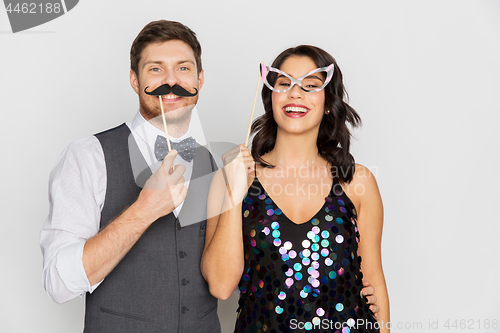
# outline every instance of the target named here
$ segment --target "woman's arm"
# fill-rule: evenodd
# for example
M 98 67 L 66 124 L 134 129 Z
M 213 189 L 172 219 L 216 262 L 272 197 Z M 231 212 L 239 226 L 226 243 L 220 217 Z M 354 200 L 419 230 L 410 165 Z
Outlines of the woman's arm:
M 249 185 L 248 169 L 253 170 L 253 161 L 250 155 L 250 151 L 240 145 L 223 157 L 226 166 L 214 175 L 209 193 L 207 207 L 208 212 L 205 246 L 201 261 L 201 272 L 208 284 L 210 292 L 214 297 L 224 300 L 230 297 L 240 281 L 244 265 L 244 255 L 242 221 L 242 201 Z M 234 153 L 238 156 L 234 159 Z M 226 178 L 223 173 L 226 172 Z
M 383 206 L 377 183 L 372 173 L 364 166 L 356 164 L 356 172 L 350 184 L 345 186 L 346 193 L 352 200 L 356 208 L 358 214 L 357 219 L 357 225 L 360 236 L 358 247 L 358 252 L 362 259 L 361 268 L 364 278 L 370 282 L 374 288 L 377 303 L 380 307 L 378 323 L 381 325 L 381 332 L 389 332 L 385 324 L 390 321 L 389 299 L 382 266 L 381 251 L 381 243 L 383 224 Z

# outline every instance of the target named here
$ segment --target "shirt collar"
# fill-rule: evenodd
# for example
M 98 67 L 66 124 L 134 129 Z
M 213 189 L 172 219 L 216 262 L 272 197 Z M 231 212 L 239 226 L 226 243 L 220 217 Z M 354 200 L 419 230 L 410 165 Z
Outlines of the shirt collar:
M 149 147 L 153 148 L 156 142 L 157 136 L 161 136 L 165 137 L 165 132 L 159 129 L 146 120 L 139 111 L 138 111 L 131 123 L 133 129 L 139 138 L 145 142 Z M 169 140 L 172 142 L 179 142 L 191 136 L 190 132 L 191 123 L 186 133 L 179 138 L 175 138 L 169 135 Z

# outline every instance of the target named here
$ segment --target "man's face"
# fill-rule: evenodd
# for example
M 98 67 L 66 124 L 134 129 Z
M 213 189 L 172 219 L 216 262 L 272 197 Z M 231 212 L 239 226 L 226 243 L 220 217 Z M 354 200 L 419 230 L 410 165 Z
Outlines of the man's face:
M 130 82 L 135 92 L 139 95 L 140 107 L 140 112 L 147 121 L 162 115 L 158 96 L 147 95 L 143 90 L 147 87 L 149 92 L 166 83 L 173 87 L 176 83 L 193 94 L 195 92 L 194 87 L 198 90 L 202 87 L 204 80 L 204 75 L 202 70 L 198 75 L 194 53 L 190 46 L 184 42 L 179 40 L 171 40 L 169 41 L 149 44 L 142 52 L 138 69 L 139 71 L 138 76 L 132 69 L 130 73 Z M 189 119 L 192 110 L 196 104 L 198 99 L 198 95 L 191 97 L 180 97 L 171 93 L 162 97 L 163 106 L 167 123 L 169 122 L 174 123 Z

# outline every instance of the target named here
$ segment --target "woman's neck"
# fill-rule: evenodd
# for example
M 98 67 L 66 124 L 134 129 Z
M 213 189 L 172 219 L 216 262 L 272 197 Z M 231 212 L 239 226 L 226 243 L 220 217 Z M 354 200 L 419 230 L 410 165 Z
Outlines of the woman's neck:
M 302 133 L 298 135 L 282 132 L 278 129 L 275 146 L 274 146 L 273 150 L 264 156 L 264 160 L 278 167 L 293 167 L 314 166 L 323 165 L 325 161 L 318 153 L 317 144 L 316 142 L 318 133 Z

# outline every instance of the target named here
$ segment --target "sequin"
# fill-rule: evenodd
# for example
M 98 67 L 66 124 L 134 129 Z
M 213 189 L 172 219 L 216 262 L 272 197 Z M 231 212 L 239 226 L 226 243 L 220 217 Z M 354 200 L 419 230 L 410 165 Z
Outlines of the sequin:
M 354 327 L 355 323 L 355 320 L 353 318 L 349 318 L 347 321 L 347 325 L 350 327 Z
M 247 219 L 243 225 L 245 269 L 239 285 L 240 295 L 240 310 L 236 325 L 235 332 L 279 332 L 286 331 L 291 318 L 308 325 L 303 328 L 308 331 L 317 331 L 322 318 L 345 323 L 347 319 L 368 318 L 369 310 L 366 304 L 362 305 L 359 292 L 362 287 L 359 256 L 357 254 L 358 233 L 355 220 L 356 212 L 348 198 L 343 196 L 340 186 L 334 186 L 333 192 L 325 199 L 325 206 L 310 220 L 309 227 L 293 229 L 289 221 L 281 223 L 286 217 L 267 194 L 255 195 L 245 198 L 242 215 Z M 335 332 L 349 332 L 344 330 L 335 329 Z M 272 315 L 269 311 L 277 312 Z

